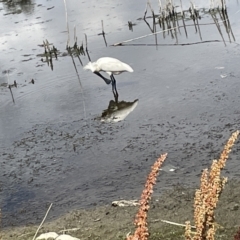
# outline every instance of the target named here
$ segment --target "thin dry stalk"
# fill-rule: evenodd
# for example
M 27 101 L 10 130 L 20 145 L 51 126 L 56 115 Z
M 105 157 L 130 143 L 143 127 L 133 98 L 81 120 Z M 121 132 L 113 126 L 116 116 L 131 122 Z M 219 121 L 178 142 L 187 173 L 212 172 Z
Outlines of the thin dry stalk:
M 162 5 L 161 0 L 158 0 L 159 6 L 159 11 L 161 14 L 162 10 Z
M 36 236 L 37 236 L 38 232 L 42 226 L 50 210 L 52 206 L 52 203 L 51 203 L 43 219 L 36 232 L 33 238 L 33 240 L 35 240 Z
M 191 13 L 192 18 L 195 28 L 196 34 L 198 32 L 197 29 L 197 28 L 196 24 L 195 19 L 196 21 L 194 13 L 195 11 L 195 7 L 193 3 L 191 1 L 191 7 L 189 9 L 190 15 Z
M 68 19 L 67 8 L 66 0 L 62 0 L 64 1 L 65 13 L 66 19 L 67 31 L 68 35 L 67 46 L 68 48 L 70 40 L 69 27 Z
M 77 40 L 76 31 L 76 26 L 74 26 L 74 43 L 77 44 Z
M 188 224 L 191 230 L 191 228 L 197 228 L 195 226 L 191 226 L 189 221 L 189 224 L 188 223 L 187 221 L 186 224 L 182 224 L 170 221 L 164 220 L 162 220 L 160 221 L 166 223 L 171 224 L 177 226 L 188 227 Z
M 87 35 L 85 33 L 85 40 L 86 46 L 85 50 L 87 54 L 89 61 L 91 61 L 91 60 L 88 49 L 87 40 Z
M 106 48 L 107 47 L 107 43 L 105 35 L 104 27 L 103 20 L 101 20 L 102 28 L 102 34 L 105 44 Z
M 12 98 L 14 105 L 15 103 L 15 102 L 13 94 L 11 87 L 11 85 L 9 83 L 9 70 L 7 73 L 8 83 L 8 87 L 10 91 Z
M 146 5 L 146 9 L 145 10 L 143 19 L 146 19 L 147 10 L 148 6 L 148 2 Z
M 147 215 L 149 207 L 149 202 L 151 198 L 151 196 L 153 192 L 153 186 L 155 185 L 157 176 L 160 168 L 167 156 L 167 152 L 166 154 L 161 155 L 152 166 L 150 174 L 149 174 L 146 182 L 145 187 L 142 193 L 140 201 L 140 206 L 137 214 L 135 218 L 135 223 L 136 229 L 134 235 L 129 235 L 126 240 L 147 240 L 149 235 L 148 231 L 147 222 Z
M 221 28 L 219 24 L 219 22 L 217 18 L 215 13 L 213 13 L 210 11 L 211 16 L 219 32 L 221 36 L 225 46 L 226 46 L 226 43 L 222 33 Z
M 125 43 L 131 42 L 137 40 L 151 36 L 157 34 L 167 32 L 170 30 L 170 31 L 174 30 L 174 28 L 171 28 L 171 25 L 169 30 L 169 28 L 167 29 L 155 32 L 145 35 L 131 39 L 116 43 L 110 46 L 119 46 L 124 44 Z M 167 27 L 169 27 L 168 25 Z
M 84 113 L 85 121 L 87 121 L 86 111 L 86 107 L 84 95 L 84 92 L 80 77 L 79 72 L 78 72 L 76 64 L 72 53 L 70 48 L 69 46 L 68 51 L 69 55 L 71 56 L 74 68 L 79 82 L 80 88 L 82 99 Z M 81 62 L 79 55 L 78 57 L 79 61 Z M 86 123 L 87 125 L 87 122 Z

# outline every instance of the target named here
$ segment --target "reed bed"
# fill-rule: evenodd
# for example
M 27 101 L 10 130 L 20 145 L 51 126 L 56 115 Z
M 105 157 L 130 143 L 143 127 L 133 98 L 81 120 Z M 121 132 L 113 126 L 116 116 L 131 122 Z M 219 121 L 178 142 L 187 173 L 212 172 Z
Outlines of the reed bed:
M 207 25 L 215 25 L 222 39 L 222 42 L 226 45 L 226 40 L 224 37 L 224 30 L 227 34 L 229 43 L 236 41 L 235 39 L 228 16 L 226 4 L 225 0 L 215 1 L 211 1 L 209 9 L 201 9 L 197 8 L 195 4 L 191 1 L 188 9 L 183 9 L 182 1 L 180 0 L 180 6 L 175 5 L 173 1 L 169 0 L 163 1 L 159 0 L 158 9 L 154 9 L 151 4 L 149 0 L 148 0 L 146 6 L 143 18 L 151 33 L 131 39 L 116 43 L 111 46 L 137 45 L 138 46 L 161 46 L 165 44 L 158 44 L 157 35 L 162 34 L 163 38 L 169 36 L 173 39 L 175 39 L 175 43 L 169 45 L 187 45 L 205 43 L 211 41 L 204 41 L 203 38 L 202 29 L 201 28 Z M 185 29 L 184 30 L 185 35 L 187 39 L 189 37 L 188 30 L 194 28 L 195 32 L 199 35 L 200 42 L 187 44 L 179 43 L 178 35 L 181 35 L 181 29 Z M 155 37 L 154 38 L 155 44 L 147 43 L 142 44 L 138 43 L 135 44 L 131 42 L 141 39 L 146 38 L 151 36 Z M 205 23 L 201 23 L 202 15 L 209 14 L 212 18 L 212 22 Z M 149 18 L 147 15 L 149 8 L 151 12 Z M 152 23 L 149 23 L 147 19 L 152 18 Z M 216 40 L 212 40 L 212 42 L 217 42 Z

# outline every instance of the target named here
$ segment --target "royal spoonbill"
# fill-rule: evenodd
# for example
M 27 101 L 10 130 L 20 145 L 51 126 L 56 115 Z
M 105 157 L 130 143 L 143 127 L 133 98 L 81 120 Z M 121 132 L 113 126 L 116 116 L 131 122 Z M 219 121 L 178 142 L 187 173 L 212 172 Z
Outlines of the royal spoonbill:
M 113 83 L 112 84 L 112 89 L 114 96 L 117 96 L 118 98 L 118 95 L 116 87 L 116 81 L 114 77 L 114 75 L 118 75 L 124 72 L 133 72 L 133 69 L 127 64 L 115 58 L 107 57 L 101 57 L 103 58 L 99 58 L 96 62 L 89 62 L 84 68 L 84 70 L 90 70 L 95 74 L 102 78 L 105 82 L 107 84 Z M 110 79 L 105 78 L 105 77 L 100 74 L 101 71 L 106 72 L 110 77 Z

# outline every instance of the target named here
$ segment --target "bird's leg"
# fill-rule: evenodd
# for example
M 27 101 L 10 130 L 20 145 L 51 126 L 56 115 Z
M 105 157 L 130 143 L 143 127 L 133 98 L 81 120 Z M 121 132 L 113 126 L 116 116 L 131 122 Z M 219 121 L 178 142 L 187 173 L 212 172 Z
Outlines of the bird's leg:
M 115 93 L 114 95 L 115 103 L 118 103 L 118 93 L 117 96 Z
M 114 94 L 115 92 L 115 86 L 116 82 L 113 76 L 113 75 L 110 76 L 112 84 L 112 90 Z
M 118 103 L 118 92 L 117 91 L 113 91 L 114 98 L 116 103 Z
M 118 94 L 116 86 L 116 81 L 113 75 L 112 76 L 112 85 L 114 88 L 116 94 L 118 97 Z
M 94 72 L 94 74 L 98 75 L 100 77 L 104 80 L 106 84 L 110 84 L 112 80 L 108 79 L 103 76 L 98 72 Z
M 116 104 L 117 102 L 118 104 L 118 95 L 119 97 L 116 86 L 116 81 L 113 75 L 111 75 L 112 85 L 112 89 L 114 96 Z

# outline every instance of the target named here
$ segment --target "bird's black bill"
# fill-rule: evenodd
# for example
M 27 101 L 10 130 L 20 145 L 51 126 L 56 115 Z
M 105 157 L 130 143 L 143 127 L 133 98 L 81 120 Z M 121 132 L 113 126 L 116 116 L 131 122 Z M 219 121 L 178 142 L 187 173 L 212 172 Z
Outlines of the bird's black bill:
M 109 79 L 108 79 L 103 76 L 98 72 L 93 72 L 104 80 L 106 84 L 109 84 L 113 81 Z

